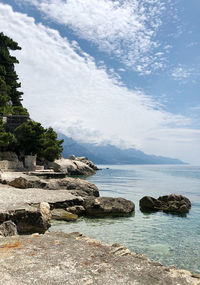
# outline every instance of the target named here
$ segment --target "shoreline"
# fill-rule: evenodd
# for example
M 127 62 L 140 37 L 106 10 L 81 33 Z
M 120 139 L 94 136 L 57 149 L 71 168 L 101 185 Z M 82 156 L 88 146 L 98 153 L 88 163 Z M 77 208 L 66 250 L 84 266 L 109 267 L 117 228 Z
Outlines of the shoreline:
M 66 284 L 65 281 L 68 280 L 68 284 L 77 284 L 78 276 L 82 276 L 80 284 L 107 284 L 136 284 L 141 285 L 174 284 L 186 285 L 193 284 L 195 285 L 200 284 L 200 275 L 192 273 L 188 271 L 175 268 L 174 266 L 166 267 L 159 262 L 151 261 L 143 254 L 139 254 L 131 253 L 129 249 L 119 244 L 111 245 L 95 240 L 78 233 L 47 232 L 44 234 L 37 234 L 37 230 L 35 234 L 24 236 L 20 235 L 9 237 L 2 237 L 0 240 L 0 261 L 2 264 L 2 275 L 5 281 L 3 284 L 15 285 L 20 280 L 21 284 L 32 284 L 31 280 L 41 284 Z M 7 197 L 4 201 L 5 210 L 10 198 L 10 206 L 14 200 L 10 193 L 17 193 L 14 199 L 15 203 L 19 197 L 19 192 L 28 203 L 26 195 L 34 195 L 35 203 L 42 202 L 44 198 L 41 196 L 39 201 L 36 195 L 40 196 L 40 192 L 49 193 L 53 196 L 53 193 L 58 196 L 62 193 L 64 202 L 68 195 L 72 195 L 65 190 L 46 190 L 30 188 L 28 189 L 20 189 L 11 187 L 7 185 L 0 184 L 1 193 L 6 193 Z M 48 276 L 48 272 L 54 272 L 60 283 L 56 283 L 51 274 Z M 19 265 L 15 271 L 12 262 L 17 263 L 19 260 Z M 42 265 L 46 257 L 49 262 Z M 94 254 L 85 256 L 85 252 Z M 79 269 L 74 270 L 74 263 Z M 23 274 L 19 272 L 22 265 L 22 269 Z M 66 274 L 66 269 L 72 273 Z M 32 271 L 31 263 L 34 268 L 34 273 Z M 44 269 L 41 274 L 40 266 Z M 59 273 L 55 272 L 59 266 Z M 10 176 L 15 175 L 11 171 Z M 60 199 L 54 197 L 54 198 L 58 201 Z M 20 207 L 24 207 L 23 202 Z M 1 200 L 0 207 L 3 205 Z M 68 260 L 62 260 L 66 257 Z M 52 245 L 54 250 L 51 250 Z M 38 261 L 40 265 L 36 264 Z M 118 280 L 119 275 L 121 279 Z M 37 195 L 34 194 L 38 191 Z

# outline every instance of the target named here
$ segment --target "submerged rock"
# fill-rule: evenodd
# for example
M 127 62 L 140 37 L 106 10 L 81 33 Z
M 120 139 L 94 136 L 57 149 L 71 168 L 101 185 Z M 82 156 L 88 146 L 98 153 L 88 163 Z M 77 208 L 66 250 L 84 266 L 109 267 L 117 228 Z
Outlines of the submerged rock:
M 140 208 L 143 211 L 157 211 L 161 210 L 165 212 L 173 213 L 177 213 L 182 214 L 189 212 L 189 211 L 191 207 L 191 203 L 189 199 L 184 196 L 180 195 L 172 194 L 171 195 L 167 195 L 159 197 L 158 199 L 148 196 L 143 197 L 139 202 Z
M 126 216 L 130 214 L 134 211 L 135 207 L 134 203 L 131 201 L 127 200 L 123 198 L 102 197 L 100 197 L 96 198 L 92 197 L 89 197 L 85 199 L 83 205 L 86 210 L 86 215 L 91 216 L 97 217 L 116 216 Z

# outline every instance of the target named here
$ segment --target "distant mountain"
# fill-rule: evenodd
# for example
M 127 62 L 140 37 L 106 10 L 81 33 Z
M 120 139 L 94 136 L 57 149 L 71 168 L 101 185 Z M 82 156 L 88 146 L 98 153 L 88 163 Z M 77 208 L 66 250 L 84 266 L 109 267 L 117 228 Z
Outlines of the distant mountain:
M 96 164 L 186 164 L 178 159 L 152 155 L 148 155 L 141 151 L 137 150 L 133 148 L 127 149 L 121 149 L 115 146 L 109 144 L 104 146 L 105 145 L 99 145 L 87 143 L 81 143 L 74 140 L 60 133 L 58 135 L 59 139 L 64 139 L 63 147 L 64 147 L 63 153 L 63 157 L 67 158 L 72 155 L 79 156 L 86 156 Z

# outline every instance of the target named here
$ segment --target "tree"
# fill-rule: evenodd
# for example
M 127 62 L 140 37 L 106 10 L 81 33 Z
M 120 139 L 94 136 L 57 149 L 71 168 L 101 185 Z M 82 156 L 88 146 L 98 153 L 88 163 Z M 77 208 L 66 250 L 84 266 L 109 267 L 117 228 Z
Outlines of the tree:
M 9 144 L 10 146 L 13 142 L 14 144 L 15 139 L 14 135 L 9 132 L 5 132 L 4 128 L 3 127 L 3 121 L 0 117 L 0 147 L 9 147 Z
M 53 161 L 60 156 L 63 149 L 62 146 L 62 140 L 57 140 L 57 135 L 52 128 L 44 129 L 41 124 L 33 121 L 29 121 L 19 126 L 15 131 L 14 135 L 5 131 L 3 126 L 3 122 L 1 116 L 0 118 L 0 146 L 6 147 L 10 146 L 18 153 L 22 155 L 37 155 L 39 158 L 48 160 Z M 16 58 L 10 55 L 10 50 L 21 50 L 18 44 L 10 38 L 6 36 L 2 33 L 0 33 L 0 116 L 8 115 L 29 115 L 27 110 L 22 105 L 22 96 L 23 92 L 18 91 L 18 89 L 21 85 L 18 81 L 18 77 L 15 71 L 15 64 L 19 62 Z
M 10 38 L 6 36 L 2 33 L 0 33 L 0 76 L 5 82 L 7 86 L 7 90 L 13 106 L 22 106 L 21 102 L 23 93 L 17 90 L 20 86 L 21 88 L 21 83 L 18 82 L 18 77 L 15 71 L 15 69 L 14 64 L 19 63 L 16 57 L 10 55 L 10 50 L 21 50 L 21 46 L 20 48 L 18 44 Z
M 15 130 L 15 134 L 17 141 L 17 146 L 20 151 L 24 152 L 24 154 L 29 155 L 38 155 L 39 158 L 45 159 L 50 161 L 54 161 L 55 159 L 59 158 L 61 154 L 63 149 L 62 146 L 63 140 L 57 140 L 57 135 L 53 130 L 52 128 L 46 129 L 43 128 L 40 123 L 34 122 L 35 121 L 30 121 L 26 123 L 25 123 L 20 126 Z

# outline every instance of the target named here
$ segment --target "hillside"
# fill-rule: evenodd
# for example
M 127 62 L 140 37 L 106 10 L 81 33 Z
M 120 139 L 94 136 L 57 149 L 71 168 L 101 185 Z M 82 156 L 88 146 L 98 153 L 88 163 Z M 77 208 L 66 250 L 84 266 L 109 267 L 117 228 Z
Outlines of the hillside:
M 63 156 L 66 158 L 73 154 L 76 156 L 86 156 L 96 164 L 186 164 L 178 159 L 159 156 L 152 155 L 148 155 L 141 151 L 137 150 L 133 148 L 127 149 L 121 149 L 117 147 L 110 144 L 106 145 L 97 145 L 88 143 L 84 143 L 78 142 L 60 133 L 58 135 L 59 139 L 64 139 L 63 148 Z

